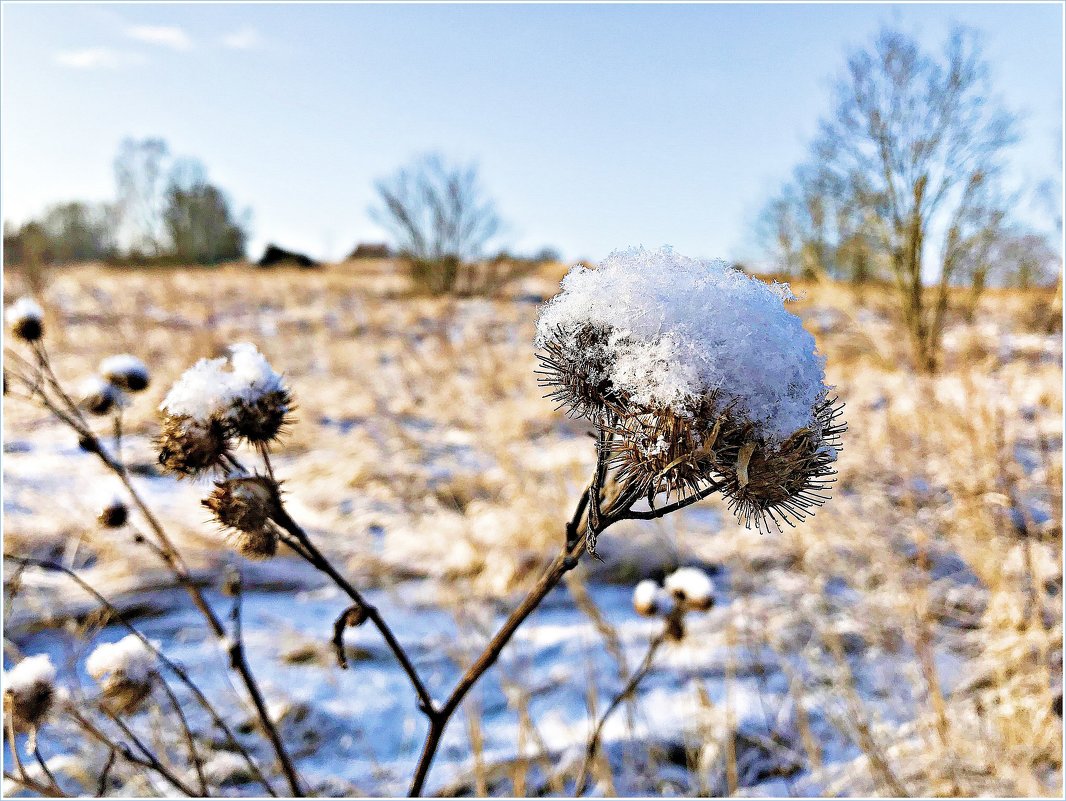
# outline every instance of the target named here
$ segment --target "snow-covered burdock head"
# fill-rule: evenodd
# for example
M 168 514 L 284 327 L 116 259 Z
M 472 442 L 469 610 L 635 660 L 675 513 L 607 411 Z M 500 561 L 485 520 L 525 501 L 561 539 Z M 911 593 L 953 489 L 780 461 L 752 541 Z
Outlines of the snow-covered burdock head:
M 80 387 L 80 404 L 85 410 L 94 415 L 105 415 L 117 408 L 121 408 L 126 401 L 123 391 L 110 382 L 98 376 L 94 376 L 85 380 Z
M 42 337 L 44 329 L 43 325 L 44 315 L 42 307 L 34 300 L 28 297 L 22 297 L 17 300 L 6 309 L 5 317 L 11 331 L 14 336 L 27 342 L 32 342 L 38 340 Z
M 242 438 L 259 446 L 277 438 L 287 422 L 291 406 L 291 396 L 282 378 L 251 343 L 231 345 L 229 357 L 200 360 L 182 374 L 161 403 L 162 429 L 157 442 L 160 452 L 159 461 L 166 468 L 182 476 L 195 475 L 223 464 L 229 452 L 230 440 Z
M 118 714 L 133 714 L 150 694 L 156 673 L 156 655 L 136 636 L 131 634 L 114 643 L 105 643 L 96 647 L 86 661 L 86 671 L 100 683 L 105 703 Z
M 150 382 L 150 373 L 143 361 L 130 354 L 120 354 L 111 356 L 103 360 L 99 367 L 100 374 L 110 383 L 121 390 L 132 392 L 138 392 L 147 388 Z
M 249 559 L 266 559 L 276 554 L 278 543 L 277 533 L 270 521 L 272 513 L 279 507 L 277 484 L 266 476 L 237 476 L 216 483 L 215 489 L 201 504 L 211 510 L 218 522 L 231 533 L 235 549 Z
M 562 291 L 541 309 L 535 341 L 541 357 L 540 381 L 570 414 L 586 418 L 609 431 L 618 478 L 650 497 L 662 492 L 685 498 L 715 483 L 745 525 L 804 519 L 811 506 L 823 503 L 844 426 L 836 421 L 840 410 L 824 381 L 824 360 L 817 354 L 814 339 L 784 304 L 794 298 L 786 285 L 766 284 L 721 262 L 690 259 L 665 248 L 655 251 L 638 248 L 613 253 L 597 268 L 574 267 L 562 282 Z
M 664 588 L 685 610 L 698 611 L 707 611 L 714 605 L 714 586 L 709 576 L 701 569 L 694 567 L 682 567 L 665 578 Z
M 44 654 L 25 658 L 9 671 L 5 671 L 3 677 L 3 701 L 5 718 L 10 717 L 15 732 L 28 732 L 36 730 L 45 720 L 53 704 L 56 694 L 55 682 L 56 670 L 48 655 Z

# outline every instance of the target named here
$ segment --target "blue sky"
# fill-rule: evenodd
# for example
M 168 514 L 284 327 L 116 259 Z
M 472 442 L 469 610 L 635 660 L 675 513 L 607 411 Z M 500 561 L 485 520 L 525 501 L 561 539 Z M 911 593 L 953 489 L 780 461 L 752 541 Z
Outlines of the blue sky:
M 942 42 L 953 21 L 981 30 L 996 87 L 1007 105 L 1023 113 L 1025 138 L 1012 154 L 1011 185 L 1023 189 L 1061 172 L 1062 5 L 580 5 L 58 5 L 6 3 L 3 8 L 2 218 L 18 222 L 65 198 L 108 199 L 115 194 L 111 161 L 123 136 L 163 136 L 175 154 L 198 157 L 238 205 L 253 209 L 253 256 L 270 240 L 326 258 L 340 258 L 356 241 L 382 238 L 366 212 L 374 197 L 372 183 L 418 153 L 430 150 L 480 162 L 483 179 L 509 225 L 503 244 L 528 252 L 550 243 L 571 258 L 599 258 L 618 246 L 671 244 L 684 254 L 758 260 L 754 221 L 765 200 L 790 173 L 829 106 L 829 89 L 850 48 L 867 43 L 882 23 L 897 25 L 933 46 Z M 1033 225 L 1052 230 L 1046 214 L 1024 202 L 1018 212 Z

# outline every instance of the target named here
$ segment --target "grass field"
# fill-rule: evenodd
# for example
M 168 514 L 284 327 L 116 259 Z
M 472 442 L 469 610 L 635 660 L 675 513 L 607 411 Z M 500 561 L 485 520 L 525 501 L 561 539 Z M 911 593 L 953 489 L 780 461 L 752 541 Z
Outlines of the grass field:
M 605 732 L 606 746 L 594 773 L 601 794 L 859 795 L 1062 795 L 1062 337 L 1049 292 L 988 292 L 970 322 L 954 314 L 945 337 L 944 371 L 932 378 L 914 374 L 888 288 L 796 284 L 796 311 L 815 336 L 849 423 L 833 499 L 807 523 L 777 534 L 744 530 L 714 498 L 661 521 L 620 523 L 600 539 L 601 563 L 587 560 L 509 650 L 492 681 L 464 707 L 428 789 L 455 793 L 564 794 L 587 735 L 590 705 L 601 709 L 640 660 L 652 630 L 627 604 L 633 584 L 683 564 L 704 565 L 717 584 L 717 605 L 662 654 L 652 677 Z M 564 417 L 540 396 L 531 344 L 538 303 L 553 294 L 566 268 L 550 265 L 490 298 L 416 297 L 390 262 L 353 262 L 320 269 L 117 270 L 88 265 L 34 277 L 8 271 L 4 301 L 33 290 L 46 309 L 47 344 L 60 378 L 75 388 L 105 356 L 129 351 L 150 365 L 153 383 L 124 414 L 124 451 L 149 501 L 207 587 L 219 588 L 226 565 L 239 566 L 249 593 L 248 644 L 310 785 L 323 794 L 404 792 L 422 724 L 371 631 L 353 634 L 366 659 L 342 676 L 329 654 L 330 623 L 341 607 L 289 553 L 259 564 L 235 558 L 199 503 L 209 487 L 159 476 L 152 447 L 158 402 L 185 367 L 238 341 L 254 341 L 292 387 L 299 410 L 274 463 L 293 513 L 351 579 L 376 592 L 441 688 L 533 580 L 563 538 L 563 525 L 595 461 L 587 426 Z M 149 550 L 95 522 L 108 477 L 67 431 L 40 409 L 8 396 L 4 405 L 4 552 L 61 560 L 177 650 L 237 719 L 242 712 L 227 683 L 208 679 L 219 660 L 181 610 L 189 600 L 165 590 L 166 576 Z M 73 666 L 100 632 L 89 598 L 58 578 L 29 571 L 6 606 L 5 660 L 44 650 Z M 91 792 L 107 753 L 58 722 L 42 733 L 42 750 L 62 782 Z M 248 791 L 218 748 L 221 792 Z M 116 789 L 153 791 L 116 768 Z M 159 720 L 146 713 L 137 724 L 158 733 Z

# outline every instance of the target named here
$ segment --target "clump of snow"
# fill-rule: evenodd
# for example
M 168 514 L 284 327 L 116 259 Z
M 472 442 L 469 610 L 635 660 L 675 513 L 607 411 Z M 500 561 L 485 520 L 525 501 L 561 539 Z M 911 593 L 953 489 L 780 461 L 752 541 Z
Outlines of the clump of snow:
M 116 642 L 100 644 L 86 660 L 86 669 L 91 676 L 100 682 L 109 676 L 116 676 L 138 683 L 147 681 L 155 669 L 155 656 L 136 635 L 131 634 Z
M 714 592 L 714 585 L 709 576 L 701 569 L 694 567 L 683 567 L 670 574 L 665 580 L 664 584 L 665 590 L 686 604 L 698 608 L 707 608 L 713 602 Z
M 4 671 L 3 682 L 4 689 L 16 694 L 26 693 L 41 684 L 50 685 L 54 683 L 57 672 L 50 658 L 46 653 L 25 658 L 9 671 Z
M 826 392 L 823 358 L 816 353 L 815 340 L 784 304 L 794 298 L 787 284 L 768 284 L 739 272 L 720 260 L 710 261 L 687 258 L 666 247 L 653 251 L 637 248 L 614 252 L 595 269 L 575 266 L 562 281 L 562 291 L 542 308 L 537 327 L 537 347 L 588 326 L 607 334 L 569 357 L 582 361 L 592 381 L 607 379 L 635 403 L 650 408 L 668 409 L 683 416 L 699 398 L 716 391 L 719 402 L 759 427 L 766 438 L 780 440 L 805 427 L 815 428 L 813 411 Z
M 252 404 L 267 394 L 285 391 L 284 383 L 281 375 L 275 371 L 253 343 L 237 343 L 230 347 L 231 356 L 230 360 L 233 372 L 232 379 L 234 396 Z
M 160 410 L 176 416 L 186 416 L 199 421 L 205 421 L 229 414 L 238 402 L 253 404 L 267 394 L 284 391 L 283 377 L 275 371 L 253 343 L 237 343 L 230 347 L 231 356 L 212 359 L 202 359 L 184 372 L 161 403 Z
M 26 322 L 31 321 L 39 323 L 43 321 L 44 316 L 44 312 L 41 306 L 33 299 L 29 297 L 21 297 L 7 307 L 5 316 L 9 325 L 15 327 Z

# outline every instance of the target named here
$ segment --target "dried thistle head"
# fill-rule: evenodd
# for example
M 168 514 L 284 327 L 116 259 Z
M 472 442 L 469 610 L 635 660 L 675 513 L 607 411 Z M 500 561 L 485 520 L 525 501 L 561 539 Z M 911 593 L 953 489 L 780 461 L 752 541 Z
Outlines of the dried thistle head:
M 115 496 L 108 500 L 102 507 L 97 519 L 100 524 L 106 528 L 120 528 L 125 525 L 128 519 L 128 508 L 124 502 L 119 497 Z
M 26 342 L 34 342 L 42 338 L 44 331 L 44 312 L 40 305 L 30 297 L 22 297 L 17 300 L 6 309 L 6 317 L 10 330 L 15 337 Z
M 802 521 L 827 500 L 835 474 L 833 467 L 846 425 L 840 418 L 843 406 L 836 398 L 824 398 L 814 410 L 815 427 L 799 429 L 782 442 L 767 441 L 753 430 L 733 429 L 722 437 L 714 452 L 713 468 L 723 483 L 722 492 L 730 509 L 747 528 L 753 522 L 758 530 L 772 524 L 779 529 L 782 522 L 792 525 Z
M 130 392 L 137 392 L 142 391 L 148 387 L 150 382 L 150 374 L 144 362 L 130 354 L 119 354 L 104 359 L 99 366 L 99 372 L 109 383 L 122 390 Z
M 214 491 L 201 503 L 212 512 L 218 522 L 229 531 L 237 551 L 248 558 L 263 559 L 275 555 L 278 545 L 278 535 L 270 521 L 278 506 L 278 488 L 276 483 L 264 476 L 240 476 L 217 482 Z
M 220 419 L 213 417 L 203 420 L 186 415 L 163 413 L 160 432 L 156 439 L 159 463 L 164 469 L 181 477 L 194 476 L 208 470 L 222 466 L 229 452 L 229 444 L 226 427 Z
M 56 695 L 55 681 L 56 670 L 49 657 L 43 654 L 24 659 L 9 671 L 5 671 L 3 701 L 5 719 L 10 717 L 14 730 L 21 733 L 35 731 L 46 719 L 53 705 Z
M 243 397 L 235 398 L 229 412 L 229 422 L 235 434 L 253 444 L 262 444 L 276 440 L 290 421 L 289 415 L 293 407 L 289 390 L 282 388 L 261 394 L 249 400 Z
M 605 408 L 620 411 L 625 399 L 614 387 L 610 375 L 610 365 L 605 345 L 611 338 L 610 328 L 585 323 L 569 330 L 559 326 L 539 338 L 538 360 L 541 368 L 537 371 L 538 383 L 549 391 L 546 396 L 559 404 L 570 416 L 596 420 Z

